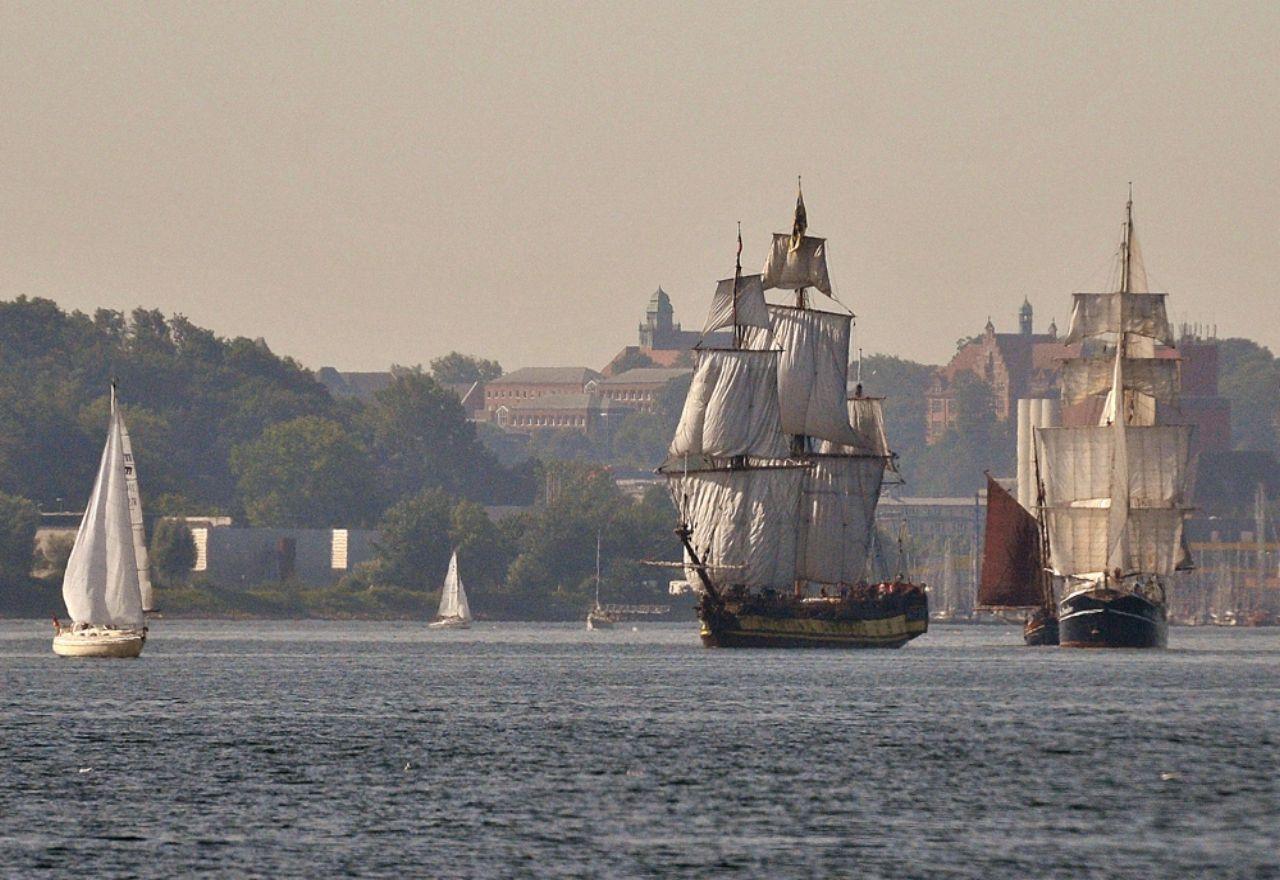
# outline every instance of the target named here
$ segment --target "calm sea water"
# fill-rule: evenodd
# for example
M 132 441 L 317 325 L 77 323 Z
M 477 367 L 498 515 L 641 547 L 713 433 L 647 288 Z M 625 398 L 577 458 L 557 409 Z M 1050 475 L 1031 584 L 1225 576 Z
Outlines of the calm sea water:
M 1280 630 L 1173 629 L 1168 652 L 1082 652 L 1022 648 L 1015 628 L 940 627 L 898 652 L 727 652 L 701 649 L 692 622 L 593 633 L 571 626 L 484 624 L 466 632 L 430 632 L 416 623 L 157 622 L 140 661 L 73 661 L 53 656 L 46 622 L 0 623 L 0 873 L 6 876 L 184 876 L 663 877 L 1280 877 Z

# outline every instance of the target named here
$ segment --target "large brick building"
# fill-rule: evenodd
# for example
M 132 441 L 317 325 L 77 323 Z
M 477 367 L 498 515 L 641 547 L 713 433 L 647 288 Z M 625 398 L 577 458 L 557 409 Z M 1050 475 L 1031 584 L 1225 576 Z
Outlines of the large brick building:
M 589 382 L 602 378 L 600 373 L 585 367 L 525 367 L 486 383 L 484 390 L 484 408 L 492 420 L 499 407 L 506 407 L 509 413 L 512 406 L 518 402 L 551 395 L 572 395 L 585 393 Z
M 587 388 L 605 399 L 645 412 L 653 412 L 656 408 L 659 397 L 672 381 L 691 375 L 693 369 L 686 367 L 671 368 L 637 368 L 612 376 L 589 382 Z

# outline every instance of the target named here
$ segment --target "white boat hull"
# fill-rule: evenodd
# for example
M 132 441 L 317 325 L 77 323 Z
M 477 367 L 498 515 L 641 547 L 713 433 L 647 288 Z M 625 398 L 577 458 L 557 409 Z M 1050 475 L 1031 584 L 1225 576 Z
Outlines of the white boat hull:
M 60 632 L 54 636 L 52 647 L 55 654 L 68 657 L 110 658 L 135 658 L 139 656 L 145 643 L 146 631 L 95 629 Z
M 434 620 L 428 624 L 428 628 L 437 629 L 466 629 L 470 628 L 470 621 L 466 619 L 457 617 Z

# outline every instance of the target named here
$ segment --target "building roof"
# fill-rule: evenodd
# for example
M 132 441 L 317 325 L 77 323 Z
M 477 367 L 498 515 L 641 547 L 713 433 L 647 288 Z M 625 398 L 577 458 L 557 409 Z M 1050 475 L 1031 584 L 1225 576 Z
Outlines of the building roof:
M 687 367 L 639 367 L 601 380 L 598 384 L 602 386 L 635 385 L 663 385 L 675 379 L 691 374 L 692 369 Z
M 390 386 L 395 377 L 390 371 L 366 372 L 341 372 L 332 367 L 324 367 L 316 372 L 316 379 L 328 389 L 333 396 L 366 400 L 370 399 L 378 392 Z
M 585 386 L 587 381 L 600 378 L 601 374 L 589 368 L 583 367 L 525 367 L 488 382 L 489 386 L 524 384 L 553 384 Z

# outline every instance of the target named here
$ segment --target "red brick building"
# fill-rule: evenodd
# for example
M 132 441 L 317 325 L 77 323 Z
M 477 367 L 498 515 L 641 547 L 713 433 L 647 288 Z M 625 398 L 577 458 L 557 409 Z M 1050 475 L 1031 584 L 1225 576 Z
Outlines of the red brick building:
M 589 382 L 602 378 L 600 373 L 585 367 L 525 367 L 488 382 L 484 388 L 484 408 L 491 418 L 499 407 L 506 406 L 510 412 L 511 406 L 518 402 L 546 396 L 583 394 Z
M 598 394 L 603 398 L 646 412 L 654 412 L 659 395 L 675 380 L 691 375 L 692 368 L 655 368 L 634 368 L 618 375 L 591 381 L 587 386 L 587 390 Z

